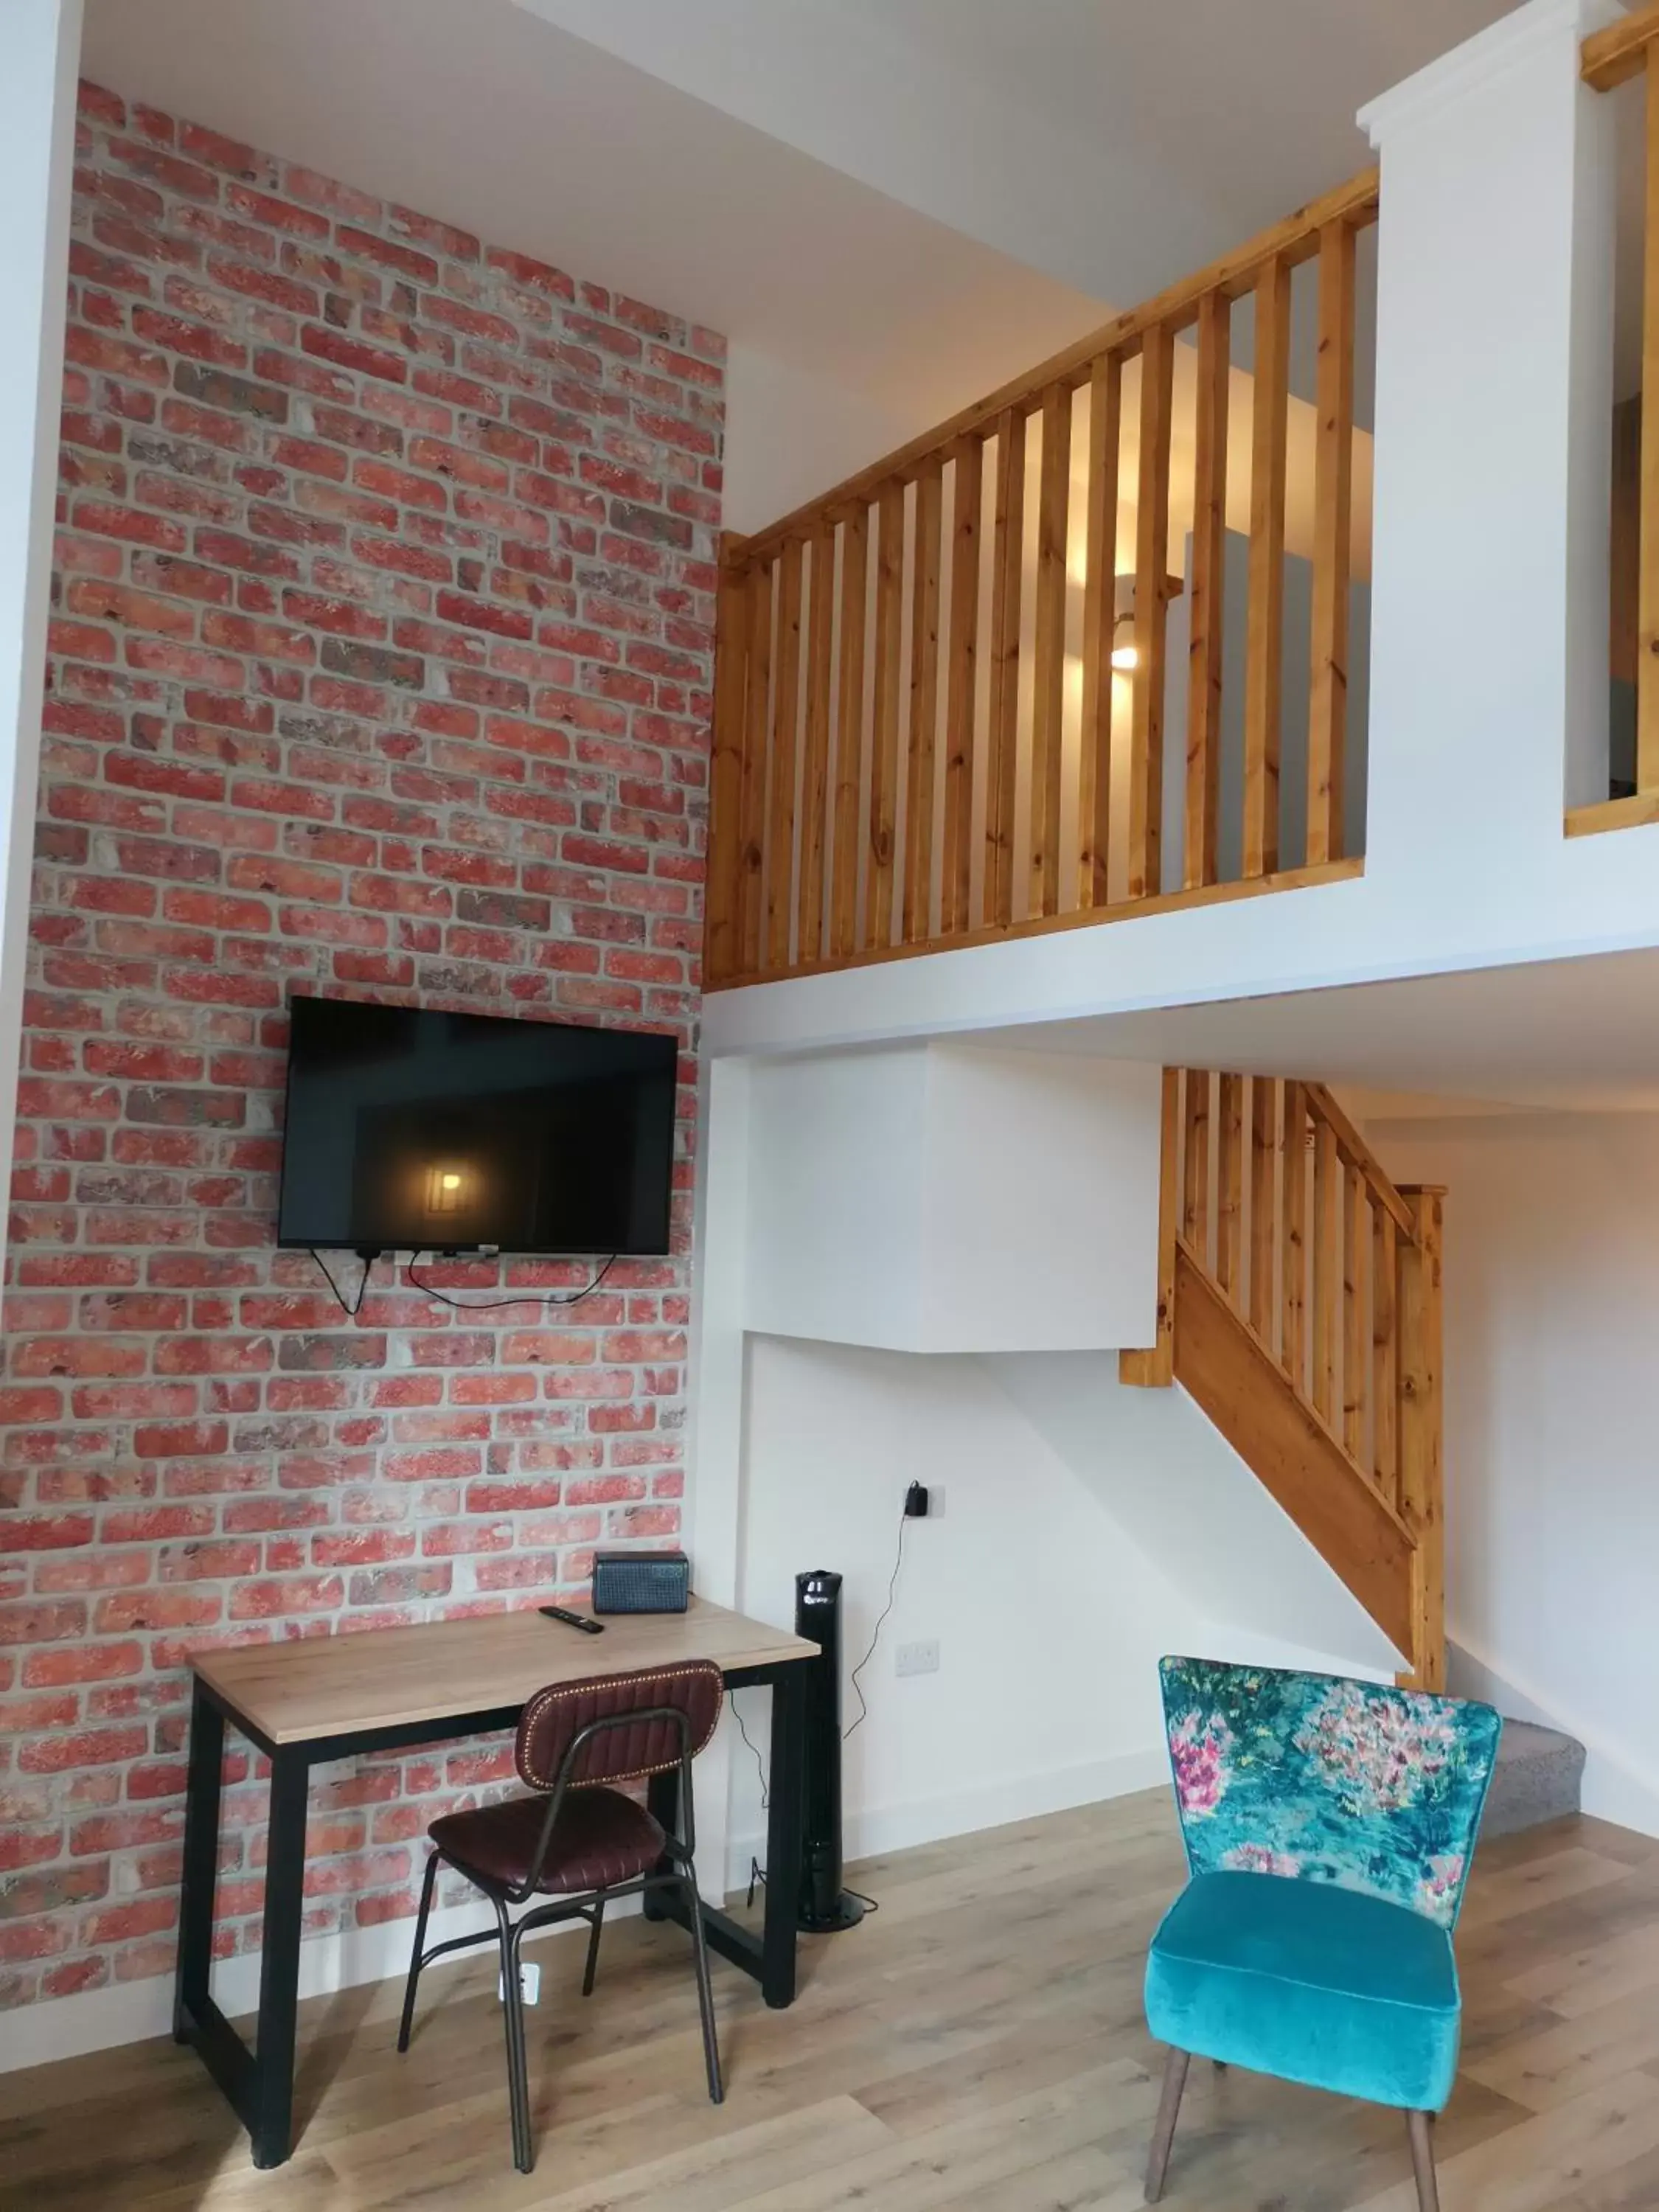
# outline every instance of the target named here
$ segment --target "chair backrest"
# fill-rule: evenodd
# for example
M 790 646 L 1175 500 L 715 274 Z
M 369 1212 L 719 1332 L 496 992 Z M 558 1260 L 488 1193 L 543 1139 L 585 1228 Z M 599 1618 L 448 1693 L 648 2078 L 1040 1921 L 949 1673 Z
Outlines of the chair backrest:
M 1456 1920 L 1503 1723 L 1491 1706 L 1344 1678 L 1170 1656 L 1160 1666 L 1167 1740 L 1188 1866 L 1194 1875 L 1234 1869 L 1334 1884 L 1384 1899 L 1449 1928 Z
M 626 1725 L 608 1726 L 583 1746 L 566 1781 L 570 1788 L 638 1778 L 678 1765 L 684 1745 L 690 1756 L 702 1751 L 714 1732 L 722 1705 L 725 1682 L 719 1668 L 708 1661 L 695 1661 L 548 1686 L 530 1698 L 520 1717 L 514 1750 L 520 1779 L 533 1790 L 552 1790 L 570 1747 L 584 1729 L 597 1722 L 621 1722 L 630 1713 L 642 1716 Z M 675 1720 L 647 1717 L 665 1708 L 685 1717 L 685 1735 Z

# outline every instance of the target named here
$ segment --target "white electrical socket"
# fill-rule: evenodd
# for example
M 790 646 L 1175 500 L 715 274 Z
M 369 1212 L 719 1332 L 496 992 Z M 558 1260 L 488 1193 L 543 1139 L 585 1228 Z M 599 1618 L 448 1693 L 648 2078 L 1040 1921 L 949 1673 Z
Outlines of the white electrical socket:
M 541 1967 L 539 1964 L 521 1960 L 520 1972 L 523 2002 L 527 2005 L 534 2006 L 538 2002 Z M 504 1975 L 498 1972 L 498 2002 L 504 2002 Z
M 938 1672 L 940 1665 L 940 1647 L 938 1639 L 927 1639 L 898 1645 L 896 1650 L 896 1673 L 900 1678 Z
M 927 1485 L 928 1497 L 928 1518 L 936 1519 L 943 1516 L 945 1510 L 945 1489 L 942 1484 L 931 1482 Z

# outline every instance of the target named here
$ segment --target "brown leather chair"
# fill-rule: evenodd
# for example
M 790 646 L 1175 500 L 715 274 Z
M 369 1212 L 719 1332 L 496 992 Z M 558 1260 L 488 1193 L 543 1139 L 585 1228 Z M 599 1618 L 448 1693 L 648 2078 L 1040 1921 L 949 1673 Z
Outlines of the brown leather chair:
M 725 1689 L 719 1668 L 703 1661 L 546 1687 L 530 1698 L 520 1717 L 514 1749 L 518 1774 L 533 1795 L 446 1815 L 434 1821 L 398 2045 L 407 2050 L 419 1976 L 427 1963 L 446 1953 L 493 1941 L 499 1943 L 503 1984 L 514 2164 L 523 2172 L 533 2168 L 520 1972 L 520 1946 L 527 1931 L 563 1919 L 581 1917 L 591 1925 L 582 1994 L 592 1993 L 605 1904 L 615 1899 L 666 1887 L 678 1888 L 691 1929 L 710 2098 L 724 2100 L 704 1929 L 693 1863 L 695 1844 L 691 1762 L 714 1734 Z M 423 1948 L 437 1870 L 445 1863 L 461 1873 L 495 1907 L 497 1928 Z M 669 1834 L 643 1805 L 609 1785 L 676 1769 L 679 1774 L 680 1834 Z M 539 1894 L 552 1899 L 513 1920 L 509 1910 Z

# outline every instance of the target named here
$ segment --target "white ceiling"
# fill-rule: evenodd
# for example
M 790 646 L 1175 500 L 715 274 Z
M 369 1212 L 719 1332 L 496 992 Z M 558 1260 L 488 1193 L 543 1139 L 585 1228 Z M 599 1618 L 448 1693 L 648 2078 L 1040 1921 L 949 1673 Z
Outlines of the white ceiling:
M 850 384 L 922 425 L 1096 324 L 1104 311 L 1092 301 L 503 0 L 88 0 L 82 70 L 97 82 L 196 120 L 720 330 L 748 347 Z
M 1352 119 L 1357 104 L 1505 11 L 1504 0 L 87 0 L 85 71 L 97 80 L 723 329 L 740 344 L 849 384 L 923 423 L 1215 254 L 1361 165 L 1368 155 Z
M 1068 284 L 1102 298 L 1129 305 L 1211 258 L 1365 164 L 1370 150 L 1352 119 L 1358 106 L 1510 11 L 1510 0 L 520 0 L 534 11 Z
M 1540 1110 L 1659 1111 L 1659 951 L 1647 950 L 1064 1023 L 1042 1024 L 975 1035 L 975 1042 L 1304 1077 L 1366 1091 L 1470 1100 Z
M 1510 10 L 1512 0 L 1046 0 L 1010 8 L 1005 0 L 835 0 L 839 13 L 884 25 L 922 49 L 950 52 L 956 63 L 1006 87 L 1042 122 L 1085 143 L 1109 142 L 1146 182 L 1134 205 L 1154 254 L 1176 257 L 1167 273 L 1175 276 L 1360 168 L 1372 157 L 1352 118 L 1360 105 Z M 1166 239 L 1155 191 L 1176 179 L 1207 221 L 1224 227 L 1218 245 Z

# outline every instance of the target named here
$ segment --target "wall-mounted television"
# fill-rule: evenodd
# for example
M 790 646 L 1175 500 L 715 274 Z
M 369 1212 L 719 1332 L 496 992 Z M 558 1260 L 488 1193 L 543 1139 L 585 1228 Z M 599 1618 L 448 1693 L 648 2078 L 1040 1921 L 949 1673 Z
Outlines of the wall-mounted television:
M 384 1252 L 661 1255 L 669 1249 L 678 1043 L 666 1035 L 297 996 L 292 1001 L 277 1239 L 283 1247 Z

